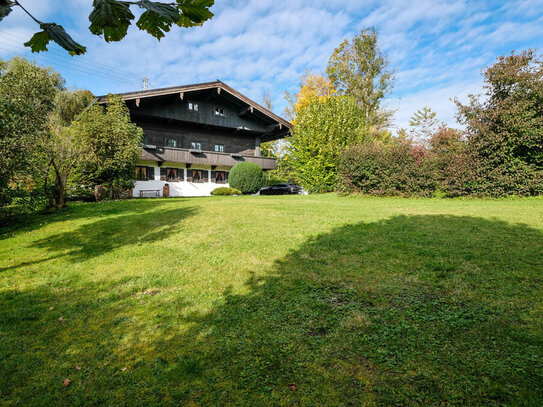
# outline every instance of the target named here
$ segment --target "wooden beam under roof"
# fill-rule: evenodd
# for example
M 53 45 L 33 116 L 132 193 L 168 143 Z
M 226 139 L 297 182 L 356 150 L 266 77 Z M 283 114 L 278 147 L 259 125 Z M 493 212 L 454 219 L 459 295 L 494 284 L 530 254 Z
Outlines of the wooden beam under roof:
M 243 116 L 250 112 L 252 114 L 254 111 L 254 109 L 252 105 L 250 105 L 242 109 L 238 112 L 238 116 Z

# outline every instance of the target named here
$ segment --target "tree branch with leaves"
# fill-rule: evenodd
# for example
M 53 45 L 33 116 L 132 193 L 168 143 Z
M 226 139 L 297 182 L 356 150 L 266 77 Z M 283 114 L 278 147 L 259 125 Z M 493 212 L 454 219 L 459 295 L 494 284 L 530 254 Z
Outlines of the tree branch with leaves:
M 206 21 L 212 18 L 213 14 L 210 10 L 215 0 L 178 0 L 168 3 L 147 0 L 133 1 L 109 0 L 93 0 L 93 9 L 89 16 L 90 25 L 89 29 L 92 34 L 103 37 L 106 42 L 119 41 L 124 38 L 135 17 L 131 10 L 132 5 L 145 10 L 136 22 L 136 26 L 159 40 L 175 25 L 186 28 L 201 25 Z M 75 41 L 65 30 L 62 26 L 55 23 L 46 23 L 41 21 L 28 11 L 19 0 L 0 0 L 0 22 L 9 15 L 15 7 L 18 7 L 40 26 L 41 31 L 35 33 L 29 41 L 24 44 L 34 52 L 47 51 L 49 42 L 53 41 L 73 55 L 80 55 L 86 53 L 86 47 Z

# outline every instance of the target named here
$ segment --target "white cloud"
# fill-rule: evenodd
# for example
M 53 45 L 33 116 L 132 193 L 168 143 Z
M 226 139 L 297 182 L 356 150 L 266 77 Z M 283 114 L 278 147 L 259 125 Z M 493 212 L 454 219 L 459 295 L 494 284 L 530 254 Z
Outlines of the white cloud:
M 440 87 L 435 87 L 399 98 L 393 98 L 389 100 L 389 106 L 394 109 L 398 109 L 395 114 L 395 129 L 408 128 L 408 123 L 413 114 L 424 107 L 431 107 L 437 114 L 438 119 L 454 127 L 460 127 L 456 122 L 455 115 L 457 111 L 453 99 L 457 98 L 463 103 L 467 102 L 469 94 L 476 94 L 481 91 L 482 83 L 481 79 L 472 81 L 460 82 L 448 86 Z
M 387 103 L 399 109 L 396 116 L 399 125 L 405 125 L 410 115 L 419 108 L 428 105 L 437 110 L 442 119 L 454 125 L 454 106 L 448 98 L 471 92 L 477 92 L 481 85 L 480 70 L 494 61 L 497 56 L 515 49 L 543 46 L 543 2 L 536 0 L 504 1 L 497 6 L 495 1 L 453 0 L 387 0 L 383 1 L 337 0 L 291 0 L 287 2 L 272 0 L 218 1 L 214 7 L 215 17 L 203 26 L 189 29 L 174 29 L 160 42 L 132 26 L 123 42 L 108 44 L 88 32 L 90 0 L 47 2 L 40 0 L 27 0 L 25 6 L 44 21 L 60 21 L 76 40 L 88 47 L 88 54 L 71 60 L 56 46 L 50 47 L 53 51 L 36 59 L 41 63 L 52 64 L 74 85 L 89 88 L 97 94 L 133 90 L 144 76 L 150 78 L 152 87 L 158 87 L 221 79 L 258 101 L 265 89 L 270 91 L 277 112 L 284 106 L 283 93 L 296 91 L 300 77 L 305 71 L 324 72 L 329 57 L 335 47 L 345 38 L 368 26 L 375 26 L 380 35 L 380 44 L 397 70 L 397 78 L 393 93 Z M 17 9 L 13 14 L 0 23 L 0 57 L 6 57 L 22 52 L 22 43 L 37 30 L 37 25 Z M 7 32 L 16 37 L 9 37 L 1 32 Z M 108 72 L 104 64 L 113 67 Z

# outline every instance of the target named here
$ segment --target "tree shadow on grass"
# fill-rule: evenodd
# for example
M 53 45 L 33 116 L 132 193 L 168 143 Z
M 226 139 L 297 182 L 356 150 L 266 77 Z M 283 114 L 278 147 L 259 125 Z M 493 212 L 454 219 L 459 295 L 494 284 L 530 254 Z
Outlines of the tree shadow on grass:
M 164 210 L 161 202 L 153 202 L 151 206 L 146 202 L 136 202 L 132 205 L 123 202 L 124 206 L 118 205 L 108 208 L 93 208 L 92 214 L 84 213 L 80 216 L 67 218 L 71 220 L 92 219 L 74 230 L 57 233 L 38 240 L 32 241 L 28 247 L 44 249 L 48 256 L 44 258 L 31 261 L 24 260 L 0 269 L 0 272 L 43 263 L 60 258 L 67 259 L 72 262 L 78 262 L 102 255 L 123 246 L 132 245 L 143 245 L 167 238 L 172 233 L 179 232 L 179 222 L 188 217 L 193 215 L 196 210 L 192 207 L 181 207 Z
M 543 233 L 530 227 L 480 218 L 435 215 L 429 216 L 399 216 L 376 223 L 349 225 L 312 239 L 278 262 L 265 278 L 250 277 L 245 294 L 226 289 L 221 302 L 205 314 L 180 312 L 191 305 L 171 287 L 152 297 L 144 294 L 128 281 L 119 281 L 105 288 L 99 284 L 81 292 L 74 289 L 62 296 L 67 323 L 48 328 L 36 335 L 32 330 L 48 318 L 55 322 L 55 315 L 42 312 L 51 295 L 47 286 L 31 292 L 2 292 L 0 299 L 0 319 L 3 336 L 2 354 L 5 385 L 0 400 L 18 401 L 24 404 L 199 405 L 541 405 L 543 400 Z M 74 384 L 65 390 L 59 384 L 67 375 L 75 376 Z M 74 373 L 73 365 L 84 359 L 83 373 Z
M 153 210 L 160 206 L 164 206 L 167 202 L 160 199 L 129 199 L 131 200 L 111 201 L 106 201 L 98 203 L 69 202 L 67 208 L 50 213 L 43 213 L 37 212 L 20 219 L 18 222 L 4 227 L 0 227 L 0 241 L 10 238 L 20 233 L 25 233 L 39 229 L 45 226 L 71 219 L 75 219 L 82 220 L 122 214 L 127 215 L 130 213 L 135 214 Z
M 187 386 L 191 390 L 186 400 L 196 400 L 202 404 L 271 405 L 542 405 L 543 398 L 543 233 L 525 226 L 469 217 L 437 216 L 399 216 L 381 222 L 346 226 L 310 240 L 299 249 L 277 263 L 271 276 L 249 280 L 250 295 L 226 293 L 224 304 L 206 316 L 193 316 L 194 329 L 187 336 L 199 339 L 188 343 L 185 351 L 200 368 L 205 379 L 197 378 Z

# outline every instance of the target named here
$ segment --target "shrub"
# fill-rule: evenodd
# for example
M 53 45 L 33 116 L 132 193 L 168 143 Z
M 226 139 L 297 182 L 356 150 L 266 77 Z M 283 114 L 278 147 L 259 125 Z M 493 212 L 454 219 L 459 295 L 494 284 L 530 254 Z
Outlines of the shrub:
M 406 142 L 400 141 L 393 144 L 387 145 L 378 142 L 358 144 L 347 148 L 342 154 L 339 168 L 340 174 L 338 190 L 349 193 L 358 192 L 374 195 L 400 195 L 409 196 L 413 195 L 432 196 L 437 187 L 434 155 L 424 148 L 419 146 L 413 146 Z
M 92 202 L 96 201 L 94 194 L 94 188 L 86 185 L 80 184 L 73 185 L 69 185 L 66 192 L 66 199 L 69 201 L 75 201 Z
M 240 190 L 244 194 L 256 193 L 263 186 L 264 180 L 264 176 L 262 168 L 255 163 L 247 162 L 243 162 L 235 165 L 229 173 L 229 183 L 231 187 Z
M 227 196 L 238 195 L 242 195 L 242 191 L 238 190 L 240 189 L 233 188 L 224 187 L 220 187 L 215 189 L 211 192 L 211 195 L 216 196 Z

